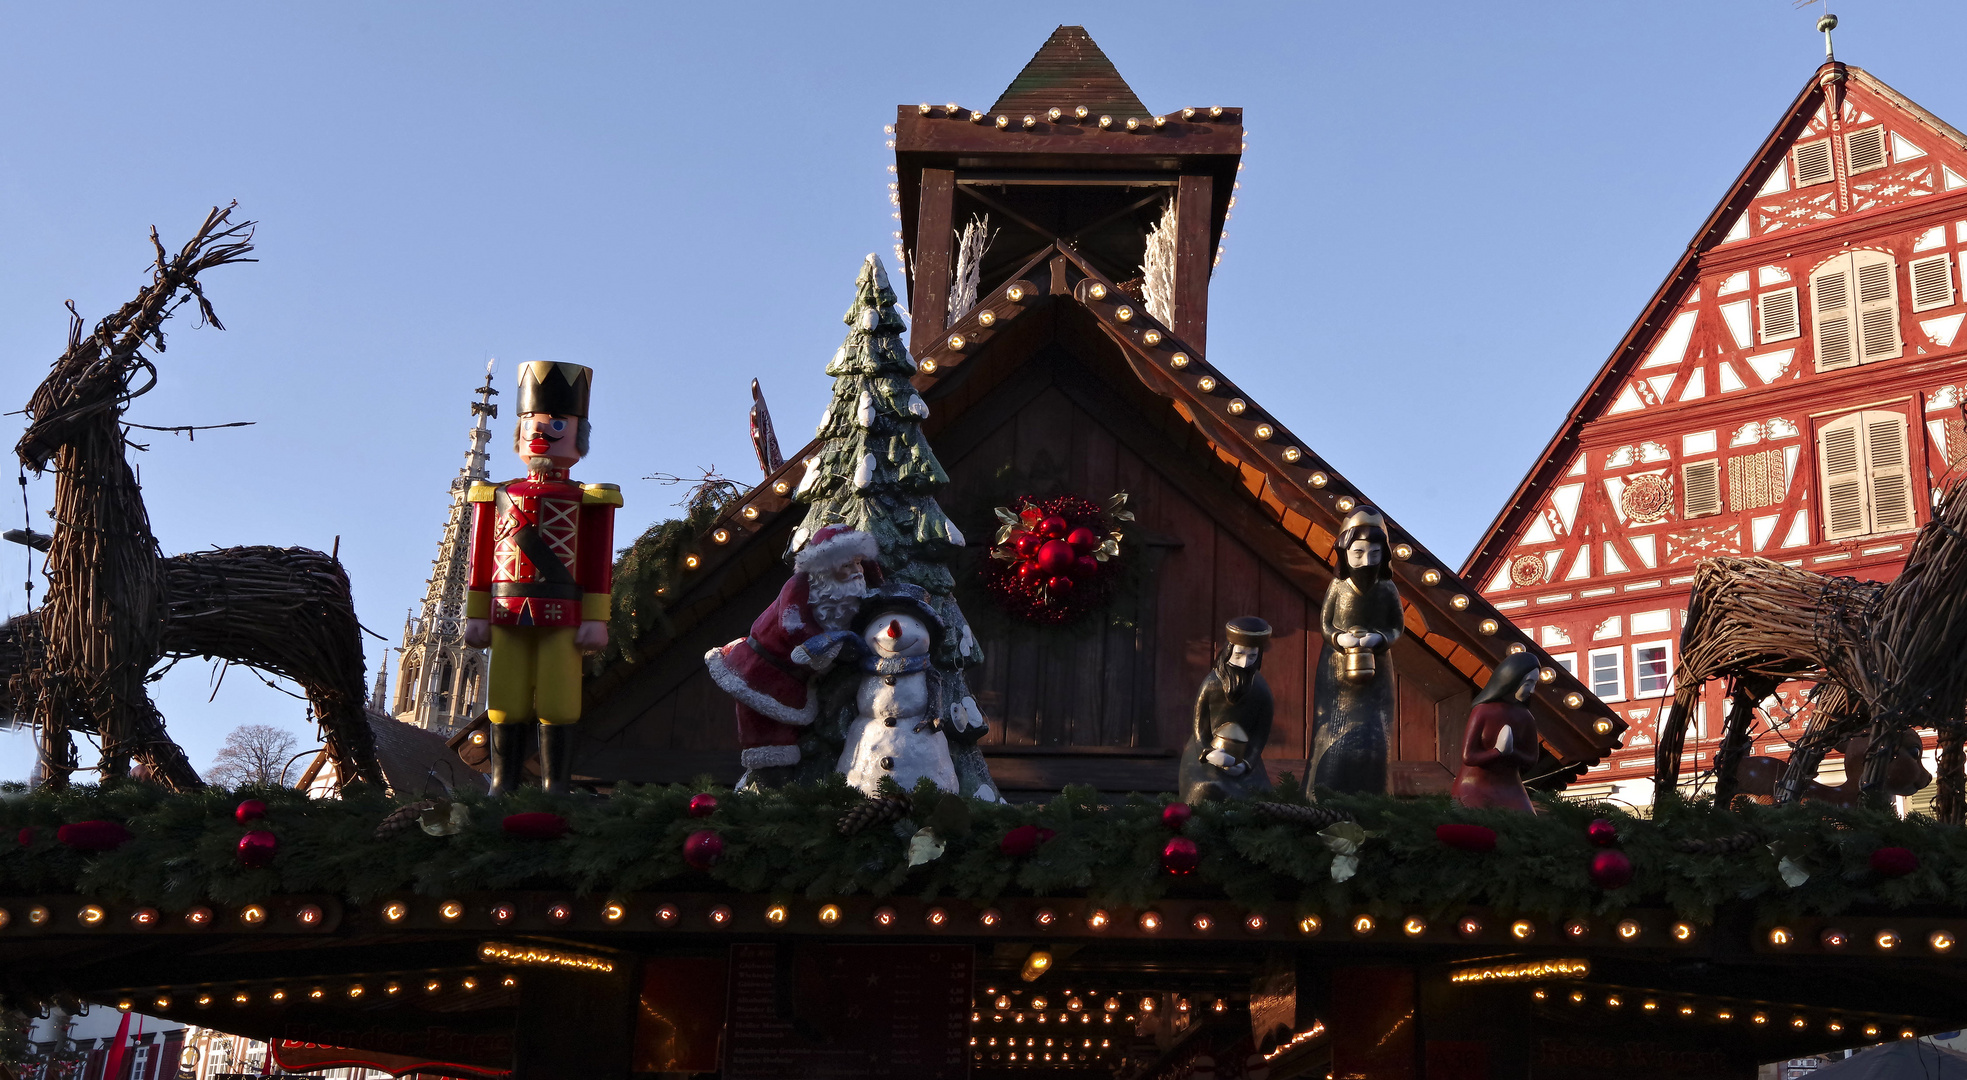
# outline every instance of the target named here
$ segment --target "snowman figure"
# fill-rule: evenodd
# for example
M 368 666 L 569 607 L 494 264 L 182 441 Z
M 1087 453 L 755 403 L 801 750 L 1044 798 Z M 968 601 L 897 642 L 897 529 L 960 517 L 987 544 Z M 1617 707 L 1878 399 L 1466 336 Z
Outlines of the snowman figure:
M 846 775 L 848 784 L 872 795 L 881 777 L 889 777 L 906 790 L 926 776 L 942 791 L 957 792 L 958 782 L 945 732 L 949 722 L 940 716 L 940 677 L 930 664 L 945 629 L 930 604 L 927 592 L 917 586 L 897 582 L 865 600 L 853 625 L 866 646 L 861 660 L 862 676 L 857 695 L 857 717 L 849 729 L 836 770 Z

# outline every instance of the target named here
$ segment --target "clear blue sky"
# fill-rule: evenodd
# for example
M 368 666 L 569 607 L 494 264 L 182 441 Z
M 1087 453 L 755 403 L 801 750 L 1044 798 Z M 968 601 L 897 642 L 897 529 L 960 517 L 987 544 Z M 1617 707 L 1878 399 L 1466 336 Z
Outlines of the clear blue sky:
M 1247 170 L 1212 295 L 1211 356 L 1433 549 L 1454 562 L 1469 549 L 1712 206 L 1822 58 L 1817 13 L 1782 0 L 1472 5 L 1440 1 L 1402 4 L 751 4 L 6 4 L 0 23 L 0 412 L 19 408 L 62 346 L 69 297 L 91 321 L 128 298 L 143 278 L 152 223 L 174 247 L 216 201 L 260 221 L 258 264 L 213 272 L 205 284 L 229 330 L 176 325 L 157 388 L 130 415 L 150 424 L 259 422 L 188 442 L 161 434 L 138 460 L 156 533 L 165 552 L 241 544 L 341 546 L 364 622 L 394 639 L 421 592 L 465 441 L 468 394 L 489 356 L 508 390 L 512 361 L 562 358 L 597 368 L 594 453 L 579 475 L 624 485 L 619 541 L 671 513 L 678 491 L 639 478 L 706 467 L 755 480 L 745 425 L 749 379 L 761 377 L 789 449 L 819 414 L 859 258 L 892 245 L 883 127 L 901 102 L 990 104 L 1057 23 L 1083 23 L 1152 110 L 1218 103 L 1246 107 Z M 1967 124 L 1967 88 L 1955 73 L 1967 12 L 1959 3 L 1854 1 L 1840 7 L 1839 51 L 1955 124 Z M 314 745 L 299 704 L 234 671 L 209 705 L 210 669 L 187 662 L 156 687 L 171 731 L 201 768 L 236 724 L 276 722 Z M 0 548 L 0 609 L 22 610 L 23 548 Z M 31 760 L 25 736 L 0 734 L 0 778 L 24 778 Z M 41 479 L 27 493 L 43 528 L 53 482 Z M 11 482 L 0 523 L 20 524 Z

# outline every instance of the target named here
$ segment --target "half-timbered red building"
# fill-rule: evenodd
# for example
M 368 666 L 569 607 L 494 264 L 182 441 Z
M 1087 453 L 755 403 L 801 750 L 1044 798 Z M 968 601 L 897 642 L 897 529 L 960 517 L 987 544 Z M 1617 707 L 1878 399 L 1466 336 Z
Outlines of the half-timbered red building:
M 1714 554 L 1758 555 L 1817 572 L 1880 580 L 1896 576 L 1942 476 L 1967 450 L 1961 407 L 1967 372 L 1960 279 L 1967 266 L 1967 137 L 1859 67 L 1829 61 L 1815 73 L 1709 217 L 1462 567 L 1488 598 L 1633 725 L 1623 748 L 1588 774 L 1586 792 L 1649 800 L 1654 728 L 1670 701 L 1676 648 L 1696 560 Z M 1683 777 L 1711 765 L 1723 699 L 1718 685 L 1710 687 L 1689 740 Z M 1767 704 L 1771 725 L 1754 752 L 1786 756 L 1785 737 L 1800 732 L 1803 687 Z

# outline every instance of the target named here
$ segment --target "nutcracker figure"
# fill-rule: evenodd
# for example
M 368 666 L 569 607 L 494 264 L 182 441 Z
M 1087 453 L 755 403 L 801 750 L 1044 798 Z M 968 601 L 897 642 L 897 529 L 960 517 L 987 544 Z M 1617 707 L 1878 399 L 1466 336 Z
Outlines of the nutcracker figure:
M 538 720 L 541 776 L 546 791 L 567 791 L 570 782 L 572 726 L 581 716 L 582 655 L 606 647 L 611 595 L 614 510 L 623 504 L 617 485 L 576 483 L 567 474 L 588 452 L 591 368 L 545 361 L 520 364 L 515 450 L 528 466 L 526 479 L 471 485 L 473 515 L 465 642 L 491 650 L 488 695 L 492 795 L 518 788 L 526 752 L 526 725 Z

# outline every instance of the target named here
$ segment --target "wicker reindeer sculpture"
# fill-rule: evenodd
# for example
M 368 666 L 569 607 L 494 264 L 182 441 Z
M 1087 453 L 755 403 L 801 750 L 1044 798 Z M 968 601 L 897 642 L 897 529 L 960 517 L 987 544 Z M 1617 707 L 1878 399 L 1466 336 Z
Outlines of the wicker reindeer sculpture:
M 222 329 L 201 288 L 198 275 L 216 267 L 250 260 L 252 222 L 231 223 L 229 209 L 215 209 L 176 256 L 166 252 L 152 229 L 154 276 L 135 298 L 87 332 L 74 307 L 68 347 L 28 402 L 29 423 L 15 450 L 24 467 L 57 473 L 53 535 L 46 554 L 47 598 L 41 607 L 0 626 L 0 714 L 37 726 L 43 783 L 64 787 L 77 764 L 71 731 L 93 729 L 101 745 L 100 775 L 106 782 L 126 777 L 134 758 L 159 783 L 176 790 L 198 787 L 200 779 L 166 729 L 145 688 L 153 667 L 164 657 L 204 656 L 238 662 L 292 678 L 304 688 L 343 778 L 381 781 L 364 709 L 363 658 L 347 577 L 336 559 L 316 551 L 252 546 L 161 558 L 134 472 L 126 457 L 126 407 L 155 384 L 157 370 L 145 351 L 164 351 L 163 321 L 194 299 L 204 321 Z
M 1726 678 L 1730 703 L 1713 769 L 1717 802 L 1724 805 L 1736 789 L 1736 772 L 1750 745 L 1756 705 L 1789 680 L 1813 681 L 1811 717 L 1774 792 L 1779 802 L 1796 801 L 1827 752 L 1862 734 L 1870 736 L 1860 784 L 1867 800 L 1882 799 L 1887 769 L 1906 731 L 1936 730 L 1941 744 L 1935 812 L 1942 822 L 1960 824 L 1967 809 L 1967 776 L 1963 776 L 1963 705 L 1967 699 L 1967 567 L 1967 478 L 1953 478 L 1932 518 L 1920 531 L 1901 574 L 1888 584 L 1814 574 L 1758 557 L 1716 557 L 1698 563 L 1683 631 L 1675 699 L 1659 728 L 1656 752 L 1656 794 L 1664 796 L 1677 784 L 1686 730 L 1707 681 Z

